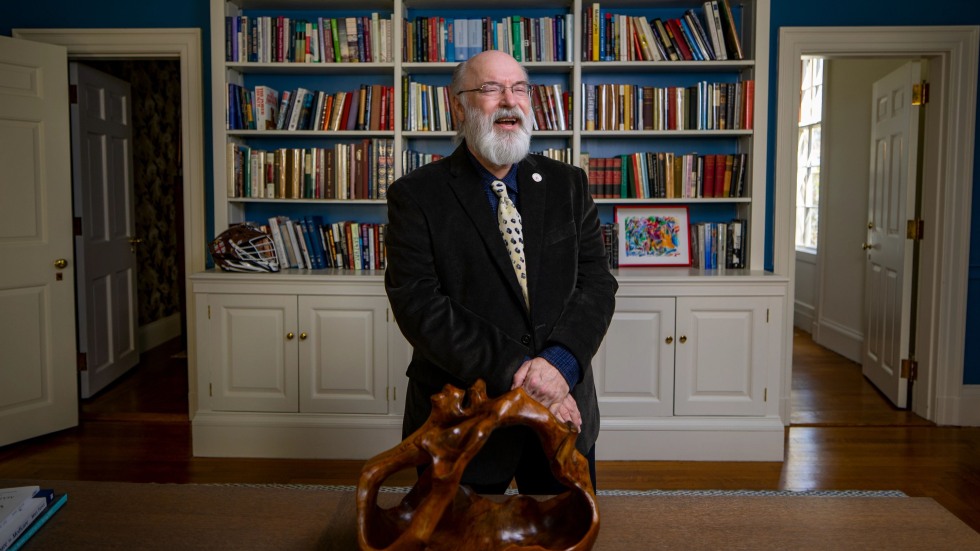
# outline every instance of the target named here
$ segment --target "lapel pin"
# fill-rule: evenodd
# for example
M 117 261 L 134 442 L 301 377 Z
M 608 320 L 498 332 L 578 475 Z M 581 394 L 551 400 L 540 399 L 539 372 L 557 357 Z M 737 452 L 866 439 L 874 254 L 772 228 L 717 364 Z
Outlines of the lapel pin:
M 538 173 L 533 173 L 532 175 L 532 179 L 536 182 L 541 182 L 542 180 L 542 176 Z

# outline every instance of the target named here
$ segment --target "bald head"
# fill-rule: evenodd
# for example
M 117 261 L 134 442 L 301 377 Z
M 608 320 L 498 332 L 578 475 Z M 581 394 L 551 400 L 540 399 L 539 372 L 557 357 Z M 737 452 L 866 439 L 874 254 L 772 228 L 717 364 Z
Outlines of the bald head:
M 523 80 L 528 80 L 527 71 L 510 54 L 497 50 L 489 50 L 480 53 L 457 65 L 453 73 L 450 85 L 454 97 L 462 90 L 474 88 L 485 82 L 491 81 L 496 82 L 504 82 L 496 78 L 487 75 L 502 74 L 517 74 L 521 75 L 514 81 Z

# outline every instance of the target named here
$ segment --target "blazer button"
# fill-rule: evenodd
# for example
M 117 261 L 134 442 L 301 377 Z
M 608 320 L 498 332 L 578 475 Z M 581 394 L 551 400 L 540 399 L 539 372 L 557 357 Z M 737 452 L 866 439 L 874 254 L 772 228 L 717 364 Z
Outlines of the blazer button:
M 521 337 L 521 343 L 525 345 L 529 345 L 531 341 L 531 336 L 526 334 Z

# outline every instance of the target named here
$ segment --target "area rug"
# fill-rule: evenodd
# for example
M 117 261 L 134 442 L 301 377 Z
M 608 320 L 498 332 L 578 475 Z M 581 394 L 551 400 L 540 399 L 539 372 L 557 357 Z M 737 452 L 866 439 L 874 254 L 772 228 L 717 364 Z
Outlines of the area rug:
M 908 497 L 904 492 L 897 490 L 874 491 L 870 490 L 803 490 L 799 491 L 783 490 L 620 490 L 601 490 L 597 492 L 597 496 L 684 496 L 699 497 L 732 496 L 787 497 L 881 497 L 885 498 Z M 354 492 L 357 487 L 349 485 L 274 484 L 229 483 L 225 484 L 205 484 L 203 485 L 261 488 L 272 488 L 317 491 Z M 388 493 L 406 493 L 412 488 L 404 486 L 382 486 L 378 491 Z M 512 488 L 506 491 L 505 495 L 517 495 L 517 490 Z

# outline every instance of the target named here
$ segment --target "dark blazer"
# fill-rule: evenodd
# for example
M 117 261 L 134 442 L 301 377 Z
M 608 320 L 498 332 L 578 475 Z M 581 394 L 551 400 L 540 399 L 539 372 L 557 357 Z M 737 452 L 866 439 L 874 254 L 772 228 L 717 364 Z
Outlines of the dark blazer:
M 397 323 L 415 351 L 407 372 L 410 382 L 405 411 L 404 437 L 425 423 L 431 407 L 428 398 L 448 383 L 464 389 L 483 378 L 491 399 L 510 390 L 513 376 L 523 361 L 555 343 L 563 345 L 577 358 L 583 377 L 572 391 L 584 421 L 576 447 L 585 454 L 593 445 L 599 432 L 599 417 L 591 361 L 604 336 L 613 314 L 617 283 L 608 268 L 597 209 L 589 193 L 587 177 L 581 169 L 537 155 L 529 155 L 518 166 L 519 207 L 522 217 L 531 308 L 528 314 L 493 211 L 463 143 L 451 156 L 424 166 L 400 178 L 387 190 L 388 214 L 386 289 Z M 470 464 L 466 480 L 475 483 L 494 482 L 513 469 L 519 456 L 512 447 L 519 444 L 506 430 L 496 430 L 479 455 Z

